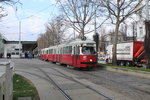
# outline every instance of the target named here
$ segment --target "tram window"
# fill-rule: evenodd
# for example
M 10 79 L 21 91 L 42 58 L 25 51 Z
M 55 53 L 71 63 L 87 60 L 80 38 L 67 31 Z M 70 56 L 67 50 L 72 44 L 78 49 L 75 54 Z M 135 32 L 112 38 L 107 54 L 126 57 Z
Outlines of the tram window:
M 16 52 L 16 55 L 19 55 L 19 52 Z
M 53 49 L 51 49 L 51 54 L 53 54 Z
M 53 53 L 54 54 L 56 54 L 56 50 L 54 48 Z
M 49 53 L 52 54 L 52 51 L 51 48 Z
M 72 46 L 69 46 L 68 49 L 68 54 L 72 54 Z
M 15 55 L 14 51 L 13 53 L 12 51 L 12 55 Z
M 82 53 L 85 54 L 90 55 L 91 54 L 95 54 L 96 53 L 94 47 L 88 47 L 84 46 L 83 48 L 82 46 Z
M 59 49 L 58 47 L 57 51 L 58 55 L 60 53 Z
M 66 54 L 70 53 L 67 51 L 69 50 L 68 47 L 69 46 L 65 47 L 65 54 Z
M 63 54 L 63 48 L 61 48 L 61 54 Z
M 67 47 L 63 47 L 63 54 L 67 54 Z
M 80 51 L 79 46 L 76 46 L 75 49 L 75 54 L 80 54 Z
M 63 47 L 63 54 L 65 54 L 65 47 Z
M 62 49 L 60 47 L 60 54 L 62 54 Z

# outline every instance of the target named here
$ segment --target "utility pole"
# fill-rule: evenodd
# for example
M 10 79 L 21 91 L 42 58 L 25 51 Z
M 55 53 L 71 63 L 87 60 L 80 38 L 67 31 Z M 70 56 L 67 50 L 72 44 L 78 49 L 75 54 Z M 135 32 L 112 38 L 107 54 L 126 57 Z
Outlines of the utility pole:
M 146 7 L 145 5 L 146 9 L 146 21 L 149 21 L 149 0 L 144 1 L 146 2 Z
M 21 57 L 21 21 L 19 21 L 19 57 Z
M 96 36 L 96 4 L 94 7 L 95 11 L 94 18 L 94 32 Z
M 96 16 L 96 12 L 97 8 L 96 10 L 97 6 L 96 8 L 97 5 L 94 6 L 95 11 L 94 14 L 95 12 L 94 17 L 94 34 L 93 38 L 94 36 L 94 40 L 96 43 L 96 50 L 98 54 L 99 42 L 99 34 L 97 32 L 96 27 L 97 29 Z

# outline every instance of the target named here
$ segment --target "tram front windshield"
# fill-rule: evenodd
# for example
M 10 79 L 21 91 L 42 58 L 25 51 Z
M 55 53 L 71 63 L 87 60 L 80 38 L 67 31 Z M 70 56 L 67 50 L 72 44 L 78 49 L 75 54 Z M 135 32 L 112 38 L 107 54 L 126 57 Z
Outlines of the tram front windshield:
M 92 55 L 96 54 L 95 48 L 93 47 L 83 46 L 82 49 L 82 54 L 88 55 Z

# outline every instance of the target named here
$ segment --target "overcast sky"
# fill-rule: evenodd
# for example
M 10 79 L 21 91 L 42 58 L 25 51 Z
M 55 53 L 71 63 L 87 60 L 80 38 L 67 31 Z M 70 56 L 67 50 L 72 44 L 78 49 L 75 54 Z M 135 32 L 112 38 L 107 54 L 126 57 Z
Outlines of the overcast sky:
M 52 19 L 51 18 L 57 15 L 58 15 L 58 6 L 55 2 L 55 0 L 20 0 L 20 1 L 22 4 L 23 5 L 19 4 L 16 5 L 17 9 L 17 12 L 15 8 L 15 7 L 10 6 L 6 5 L 5 6 L 6 11 L 4 12 L 8 14 L 9 15 L 1 19 L 0 24 L 0 33 L 1 33 L 9 40 L 19 40 L 19 22 L 21 22 L 21 40 L 24 41 L 28 41 L 37 40 L 38 36 L 45 31 L 45 26 L 48 21 Z

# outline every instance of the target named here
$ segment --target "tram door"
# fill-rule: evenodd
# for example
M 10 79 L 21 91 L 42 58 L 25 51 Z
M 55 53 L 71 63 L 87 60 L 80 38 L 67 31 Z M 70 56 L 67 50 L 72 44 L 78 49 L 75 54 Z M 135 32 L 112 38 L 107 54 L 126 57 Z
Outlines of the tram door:
M 80 51 L 80 47 L 76 45 L 74 48 L 74 54 L 73 61 L 73 65 L 76 66 L 79 64 L 79 60 L 80 56 L 79 58 Z

